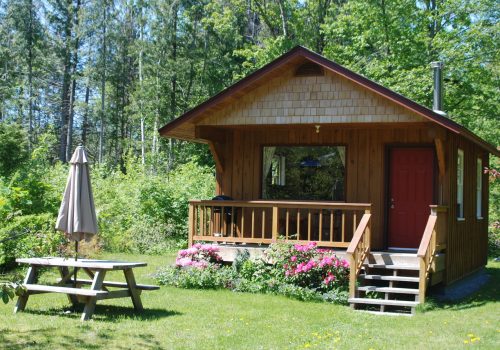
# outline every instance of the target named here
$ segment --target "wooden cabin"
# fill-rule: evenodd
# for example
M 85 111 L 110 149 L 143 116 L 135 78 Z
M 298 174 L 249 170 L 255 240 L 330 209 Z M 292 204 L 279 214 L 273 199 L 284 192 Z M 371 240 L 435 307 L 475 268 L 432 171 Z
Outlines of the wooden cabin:
M 498 150 L 439 111 L 421 105 L 302 47 L 297 47 L 159 129 L 162 136 L 208 144 L 216 164 L 216 190 L 219 200 L 191 200 L 189 214 L 189 241 L 208 241 L 228 244 L 265 245 L 281 239 L 294 242 L 315 242 L 320 246 L 344 250 L 351 263 L 351 304 L 356 305 L 368 302 L 362 296 L 369 290 L 385 293 L 385 300 L 374 302 L 383 311 L 391 307 L 413 307 L 424 300 L 427 285 L 439 283 L 449 284 L 483 267 L 487 263 L 488 179 L 483 170 L 489 163 L 489 153 L 499 157 Z M 369 279 L 389 281 L 387 286 L 371 283 Z M 409 295 L 415 300 L 397 299 L 398 293 Z M 358 288 L 355 281 L 359 279 L 366 280 Z

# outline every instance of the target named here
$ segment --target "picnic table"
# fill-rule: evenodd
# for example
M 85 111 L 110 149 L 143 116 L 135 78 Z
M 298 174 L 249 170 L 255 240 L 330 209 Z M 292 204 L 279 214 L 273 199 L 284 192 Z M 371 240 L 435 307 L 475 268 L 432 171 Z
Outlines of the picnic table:
M 84 321 L 92 318 L 97 300 L 130 297 L 136 312 L 144 311 L 140 296 L 143 290 L 157 290 L 159 286 L 136 284 L 133 268 L 148 266 L 142 262 L 132 262 L 105 260 L 83 259 L 78 260 L 54 257 L 48 258 L 26 258 L 16 259 L 17 263 L 29 265 L 24 281 L 26 292 L 18 298 L 14 311 L 16 313 L 24 310 L 30 295 L 44 293 L 60 293 L 67 294 L 69 301 L 74 305 L 80 302 L 86 303 L 80 320 Z M 45 285 L 37 282 L 37 271 L 46 267 L 58 268 L 61 278 L 53 285 Z M 106 281 L 105 276 L 108 271 L 117 271 L 122 270 L 126 282 Z M 75 268 L 83 271 L 91 279 L 72 279 Z M 85 285 L 90 285 L 90 288 L 80 288 Z

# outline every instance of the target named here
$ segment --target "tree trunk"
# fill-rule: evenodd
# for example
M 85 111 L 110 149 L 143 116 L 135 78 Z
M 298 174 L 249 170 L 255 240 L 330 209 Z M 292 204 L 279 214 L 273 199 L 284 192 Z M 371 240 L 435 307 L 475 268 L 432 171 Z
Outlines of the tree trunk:
M 139 32 L 139 43 L 140 47 L 139 52 L 139 85 L 140 89 L 139 108 L 140 118 L 141 140 L 141 162 L 144 167 L 145 163 L 145 119 L 143 109 L 143 44 L 144 26 L 143 7 L 141 2 L 139 23 L 140 27 Z
M 86 145 L 87 141 L 87 135 L 89 123 L 88 122 L 89 103 L 90 89 L 90 76 L 88 76 L 87 79 L 85 94 L 84 106 L 84 111 L 82 119 L 82 130 L 81 137 L 83 145 Z
M 178 5 L 176 4 L 173 9 L 173 17 L 172 40 L 172 61 L 175 68 L 177 58 L 177 35 L 178 13 Z M 171 120 L 175 119 L 177 111 L 177 100 L 176 102 L 177 94 L 176 96 L 177 89 L 177 76 L 174 69 L 174 73 L 171 80 L 171 89 L 170 108 Z M 174 161 L 174 141 L 171 137 L 169 140 L 169 153 L 168 168 L 169 172 L 173 167 Z
M 68 8 L 67 10 L 65 24 L 64 34 L 65 46 L 63 52 L 63 78 L 61 96 L 61 117 L 60 121 L 61 125 L 60 136 L 60 145 L 59 158 L 63 163 L 67 162 L 66 152 L 67 148 L 68 127 L 68 123 L 70 112 L 71 88 L 71 39 L 73 20 Z
M 28 40 L 28 77 L 29 111 L 29 120 L 28 139 L 28 143 L 29 151 L 31 152 L 33 145 L 33 86 L 32 82 L 33 76 L 33 1 L 29 0 L 28 4 L 29 6 L 29 17 Z
M 103 162 L 104 149 L 104 145 L 105 115 L 105 98 L 106 76 L 106 59 L 107 61 L 106 52 L 106 26 L 108 6 L 106 0 L 104 0 L 104 12 L 102 26 L 103 33 L 102 38 L 102 61 L 101 84 L 101 101 L 100 122 L 99 139 L 99 143 L 98 162 L 101 163 Z
M 282 33 L 284 37 L 288 39 L 289 37 L 288 23 L 287 20 L 283 0 L 277 0 L 278 5 L 280 10 L 280 16 L 282 29 Z

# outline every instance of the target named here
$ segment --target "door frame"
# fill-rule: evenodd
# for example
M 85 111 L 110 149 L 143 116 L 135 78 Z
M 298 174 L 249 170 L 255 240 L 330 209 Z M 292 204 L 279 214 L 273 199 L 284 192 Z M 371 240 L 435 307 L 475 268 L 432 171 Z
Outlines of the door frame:
M 386 250 L 389 248 L 389 209 L 390 205 L 389 201 L 390 195 L 390 173 L 391 151 L 395 149 L 427 148 L 432 149 L 433 155 L 433 181 L 432 198 L 433 204 L 437 203 L 438 193 L 438 169 L 436 149 L 433 143 L 389 143 L 385 144 L 384 157 L 384 165 L 383 204 L 383 245 Z M 407 249 L 411 251 L 415 249 L 404 248 L 401 250 Z M 429 215 L 430 213 L 430 207 L 429 209 Z

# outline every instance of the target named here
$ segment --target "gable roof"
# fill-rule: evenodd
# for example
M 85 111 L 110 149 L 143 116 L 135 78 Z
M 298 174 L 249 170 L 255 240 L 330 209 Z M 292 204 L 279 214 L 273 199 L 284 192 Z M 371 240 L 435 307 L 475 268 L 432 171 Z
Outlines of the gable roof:
M 219 109 L 221 105 L 229 100 L 239 97 L 266 81 L 274 74 L 284 71 L 288 68 L 307 61 L 312 62 L 361 86 L 380 95 L 413 112 L 447 129 L 468 139 L 496 156 L 500 156 L 500 151 L 463 126 L 446 117 L 441 115 L 426 107 L 336 63 L 320 55 L 301 46 L 296 47 L 222 91 L 167 124 L 158 130 L 161 136 L 177 136 L 175 131 L 188 124 L 192 124 L 204 116 L 207 112 Z

